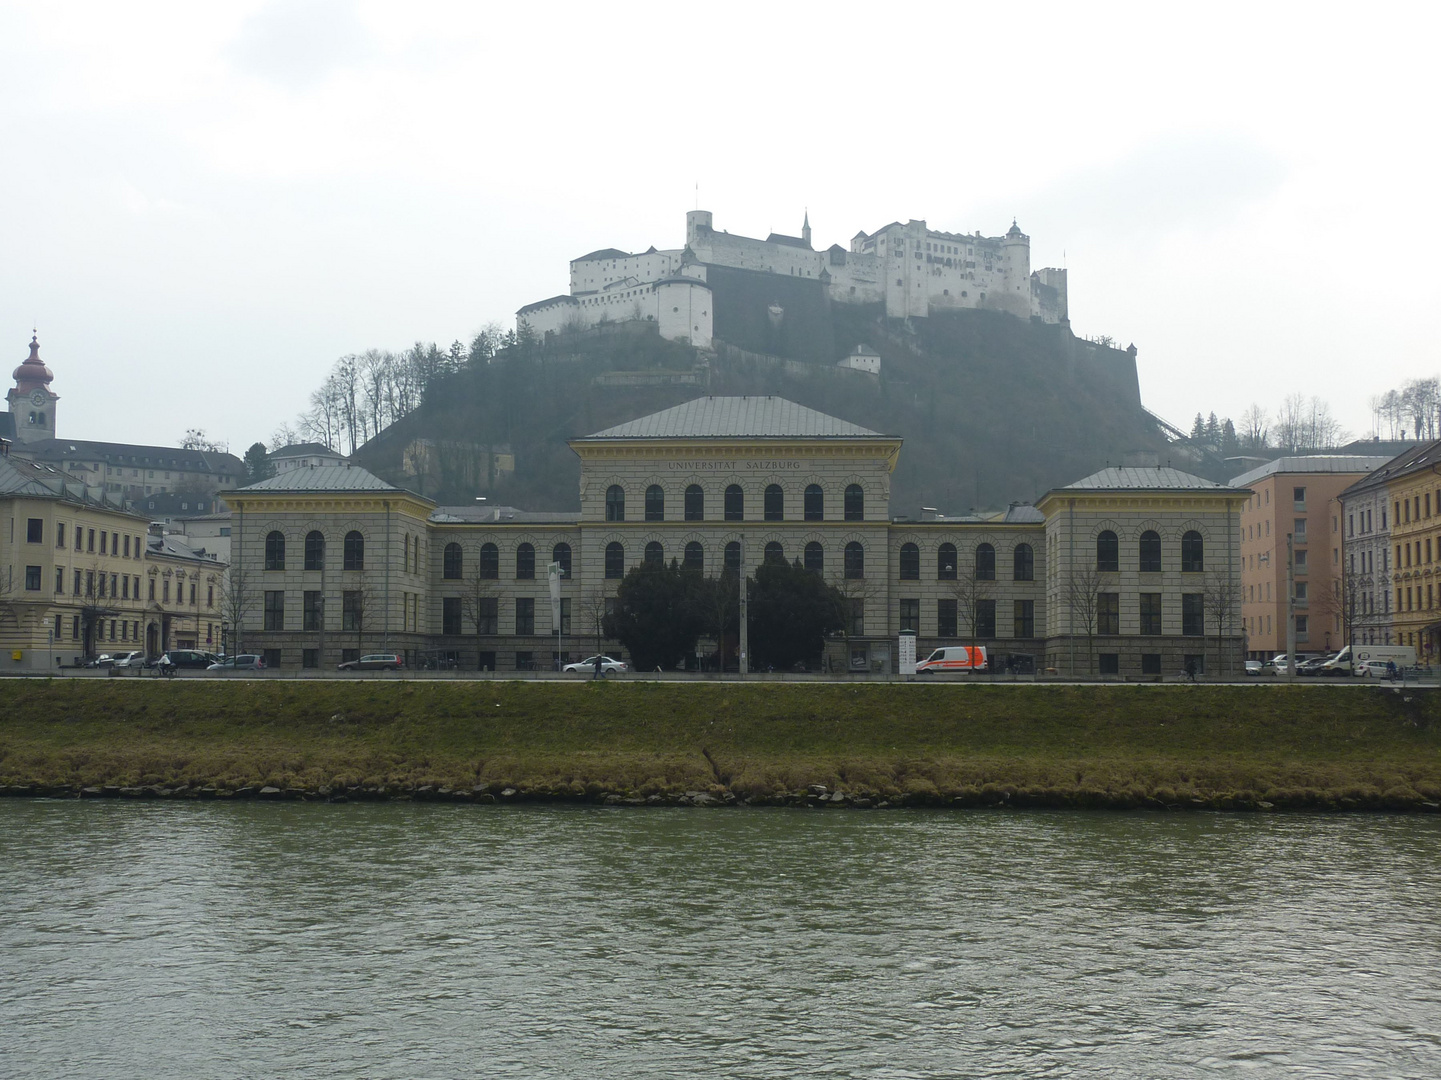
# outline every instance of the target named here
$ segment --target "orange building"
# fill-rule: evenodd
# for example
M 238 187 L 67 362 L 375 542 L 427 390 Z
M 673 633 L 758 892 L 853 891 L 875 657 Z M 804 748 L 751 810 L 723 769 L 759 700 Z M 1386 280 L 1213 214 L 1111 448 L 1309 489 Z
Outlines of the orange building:
M 1230 485 L 1253 490 L 1240 516 L 1242 568 L 1242 620 L 1246 635 L 1246 658 L 1264 660 L 1285 651 L 1287 644 L 1287 535 L 1291 535 L 1295 574 L 1296 647 L 1299 652 L 1335 651 L 1345 644 L 1340 607 L 1333 601 L 1341 563 L 1340 493 L 1389 460 L 1384 457 L 1341 455 L 1282 457 L 1234 478 Z

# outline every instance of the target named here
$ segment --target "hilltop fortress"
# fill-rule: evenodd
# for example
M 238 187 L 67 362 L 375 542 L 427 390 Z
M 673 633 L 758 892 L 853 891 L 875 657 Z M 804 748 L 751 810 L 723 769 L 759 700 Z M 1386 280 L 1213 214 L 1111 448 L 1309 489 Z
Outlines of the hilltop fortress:
M 738 271 L 769 277 L 776 296 L 769 302 L 767 316 L 775 324 L 786 318 L 784 297 L 797 295 L 794 284 L 810 283 L 834 304 L 883 304 L 888 318 L 921 318 L 946 309 L 989 309 L 1053 324 L 1068 324 L 1066 269 L 1030 269 L 1030 239 L 1015 224 L 1001 237 L 931 231 L 924 220 L 890 223 L 873 234 L 857 232 L 848 251 L 837 244 L 820 251 L 813 248 L 807 213 L 799 237 L 773 233 L 763 240 L 715 231 L 710 211 L 687 212 L 685 247 L 632 254 L 608 247 L 583 256 L 570 263 L 570 292 L 520 308 L 516 323 L 538 336 L 590 328 L 604 322 L 654 321 L 662 337 L 709 349 L 715 332 L 715 287 Z

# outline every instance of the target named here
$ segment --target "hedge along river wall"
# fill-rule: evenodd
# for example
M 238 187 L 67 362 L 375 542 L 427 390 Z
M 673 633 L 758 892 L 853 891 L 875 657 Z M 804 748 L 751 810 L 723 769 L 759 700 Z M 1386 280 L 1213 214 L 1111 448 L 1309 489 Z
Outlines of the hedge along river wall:
M 1441 699 L 1437 692 L 1351 686 L 1050 686 L 528 682 L 16 680 L 0 682 L 0 792 L 13 795 L 319 799 L 398 798 L 462 801 L 565 801 L 638 805 L 1009 806 L 1437 810 L 1441 802 Z

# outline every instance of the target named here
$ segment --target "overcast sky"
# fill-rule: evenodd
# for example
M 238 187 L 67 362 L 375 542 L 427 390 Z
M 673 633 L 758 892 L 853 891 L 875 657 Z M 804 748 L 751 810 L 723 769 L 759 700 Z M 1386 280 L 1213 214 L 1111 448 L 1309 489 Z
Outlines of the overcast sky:
M 1435 10 L 1426 5 L 776 4 L 460 4 L 416 2 L 67 3 L 8 0 L 0 6 L 0 357 L 8 370 L 25 358 L 32 325 L 55 375 L 62 435 L 169 444 L 197 425 L 241 451 L 297 412 L 340 354 L 468 338 L 489 320 L 512 325 L 517 306 L 567 290 L 568 260 L 597 247 L 681 246 L 684 212 L 698 202 L 732 233 L 796 232 L 807 207 L 818 248 L 912 216 L 941 229 L 1001 235 L 1014 217 L 1032 238 L 1032 266 L 1068 265 L 1073 330 L 1137 344 L 1144 402 L 1183 427 L 1199 408 L 1237 417 L 1253 401 L 1272 409 L 1292 390 L 1323 395 L 1353 434 L 1369 431 L 1368 396 L 1437 370 L 1438 235 Z

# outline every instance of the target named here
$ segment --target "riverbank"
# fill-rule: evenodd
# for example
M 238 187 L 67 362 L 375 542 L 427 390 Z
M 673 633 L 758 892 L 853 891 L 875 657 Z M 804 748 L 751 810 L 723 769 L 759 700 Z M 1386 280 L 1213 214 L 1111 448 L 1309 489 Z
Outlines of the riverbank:
M 1441 696 L 1433 691 L 1391 691 L 1372 687 L 1178 686 L 783 685 L 591 683 L 276 682 L 15 680 L 0 687 L 0 794 L 141 797 L 370 799 L 399 798 L 462 801 L 566 801 L 635 804 L 797 804 L 870 807 L 913 805 L 1385 810 L 1435 812 L 1441 801 Z

